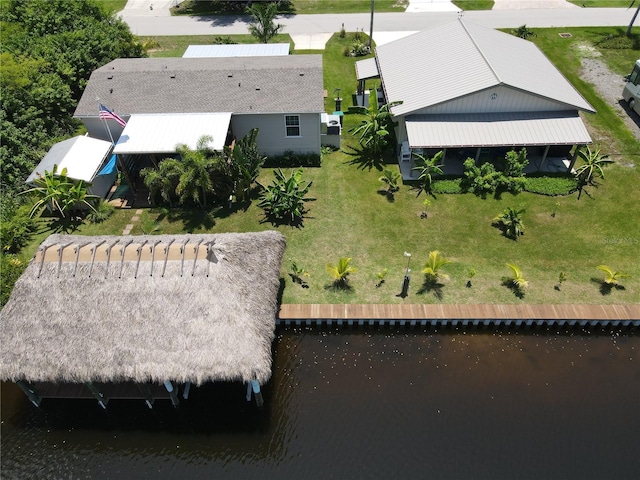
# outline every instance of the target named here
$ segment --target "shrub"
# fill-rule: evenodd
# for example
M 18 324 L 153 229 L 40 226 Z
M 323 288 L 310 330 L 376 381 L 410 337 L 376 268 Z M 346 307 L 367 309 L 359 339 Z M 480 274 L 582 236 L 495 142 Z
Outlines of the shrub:
M 449 194 L 459 194 L 463 192 L 461 185 L 463 179 L 459 177 L 457 178 L 439 178 L 433 180 L 432 189 L 432 193 Z
M 87 216 L 88 221 L 95 224 L 104 222 L 106 220 L 113 214 L 114 210 L 114 206 L 105 200 L 104 199 L 100 199 L 95 206 L 95 210 L 91 211 Z
M 280 169 L 274 171 L 275 178 L 271 185 L 267 186 L 260 185 L 263 190 L 258 205 L 265 210 L 265 214 L 274 221 L 280 223 L 287 223 L 293 225 L 301 224 L 305 211 L 306 213 L 305 203 L 314 199 L 305 197 L 310 189 L 312 182 L 305 183 L 302 179 L 303 170 L 300 168 L 287 177 Z
M 577 188 L 577 184 L 576 177 L 569 173 L 563 173 L 559 174 L 547 174 L 528 176 L 524 179 L 524 190 L 528 192 L 543 195 L 553 196 L 568 195 L 574 192 Z
M 27 244 L 36 228 L 36 221 L 30 217 L 30 207 L 26 205 L 19 206 L 15 200 L 7 196 L 3 196 L 0 208 L 0 243 L 3 253 L 18 253 Z
M 298 153 L 288 150 L 282 155 L 268 157 L 264 164 L 265 167 L 270 168 L 284 168 L 307 167 L 321 167 L 321 156 L 315 153 Z
M 14 285 L 27 266 L 27 262 L 23 261 L 17 255 L 5 254 L 0 254 L 0 270 L 2 274 L 0 277 L 0 306 L 4 306 L 9 298 Z
M 221 45 L 226 45 L 237 44 L 230 36 L 222 37 L 224 36 L 216 36 L 213 40 L 212 44 Z
M 493 164 L 487 162 L 478 167 L 473 158 L 468 158 L 464 162 L 464 171 L 461 186 L 463 191 L 476 193 L 476 195 L 485 196 L 490 193 L 493 193 L 504 186 L 506 179 L 502 173 L 495 170 Z
M 366 43 L 361 42 L 357 41 L 355 41 L 351 44 L 350 49 L 350 56 L 352 56 L 357 57 L 366 55 L 369 53 L 369 49 Z

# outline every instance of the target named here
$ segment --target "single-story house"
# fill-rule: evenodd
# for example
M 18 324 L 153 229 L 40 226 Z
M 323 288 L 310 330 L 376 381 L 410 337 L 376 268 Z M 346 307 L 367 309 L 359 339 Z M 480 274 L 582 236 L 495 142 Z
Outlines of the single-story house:
M 160 126 L 167 124 L 162 115 L 181 115 L 182 120 L 191 124 L 191 130 L 199 135 L 210 134 L 216 142 L 223 142 L 230 138 L 240 138 L 254 128 L 259 128 L 258 147 L 266 155 L 278 155 L 288 150 L 303 153 L 321 153 L 321 116 L 324 106 L 322 56 L 317 55 L 205 58 L 139 58 L 117 59 L 93 71 L 73 116 L 82 121 L 92 137 L 119 142 L 121 135 L 128 135 L 127 142 L 141 142 L 116 122 L 99 118 L 99 104 L 103 104 L 127 122 L 135 121 L 137 115 L 145 115 L 146 134 L 154 135 L 154 121 Z M 224 115 L 228 122 L 225 126 L 219 122 L 223 117 L 216 118 L 216 129 L 208 129 L 201 121 L 204 114 Z M 170 140 L 185 144 L 174 134 Z M 136 129 L 136 136 L 145 135 L 144 131 Z
M 496 30 L 471 23 L 460 19 L 377 47 L 375 58 L 357 62 L 356 74 L 361 83 L 372 78 L 379 78 L 385 101 L 402 101 L 391 110 L 398 125 L 396 129 L 400 168 L 405 179 L 414 178 L 412 153 L 431 155 L 442 149 L 445 153 L 445 172 L 462 171 L 462 162 L 470 156 L 478 161 L 503 158 L 507 150 L 526 147 L 532 167 L 540 169 L 571 169 L 572 147 L 591 143 L 591 138 L 580 116 L 580 112 L 596 112 L 592 107 L 532 42 Z
M 253 385 L 253 392 L 270 379 L 280 280 L 280 268 L 285 245 L 284 235 L 274 231 L 251 233 L 142 236 L 92 236 L 52 235 L 45 240 L 16 284 L 9 300 L 3 309 L 0 324 L 0 380 L 17 382 L 35 405 L 44 397 L 96 398 L 104 405 L 113 391 L 114 398 L 140 398 L 152 403 L 162 389 L 173 392 L 180 385 L 222 381 L 238 381 Z
M 67 177 L 72 180 L 81 181 L 91 184 L 88 189 L 88 193 L 105 198 L 117 178 L 116 161 L 115 157 L 111 154 L 113 146 L 110 142 L 86 136 L 77 136 L 54 144 L 28 177 L 25 183 L 32 184 L 39 177 L 44 176 L 45 172 L 51 172 L 57 165 L 57 172 L 61 173 L 63 169 L 67 169 Z

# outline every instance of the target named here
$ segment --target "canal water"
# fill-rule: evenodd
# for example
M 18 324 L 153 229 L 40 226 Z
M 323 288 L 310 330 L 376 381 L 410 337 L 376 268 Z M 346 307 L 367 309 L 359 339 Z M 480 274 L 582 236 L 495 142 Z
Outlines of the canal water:
M 597 331 L 573 330 L 476 331 L 381 329 L 280 329 L 274 347 L 274 376 L 264 390 L 265 408 L 261 410 L 245 402 L 243 384 L 209 385 L 192 390 L 191 398 L 178 409 L 159 401 L 151 412 L 142 401 L 112 401 L 106 414 L 94 401 L 43 400 L 43 410 L 36 410 L 13 384 L 2 384 L 1 478 L 6 479 L 88 478 L 263 479 L 618 479 L 640 479 L 640 335 L 618 330 Z

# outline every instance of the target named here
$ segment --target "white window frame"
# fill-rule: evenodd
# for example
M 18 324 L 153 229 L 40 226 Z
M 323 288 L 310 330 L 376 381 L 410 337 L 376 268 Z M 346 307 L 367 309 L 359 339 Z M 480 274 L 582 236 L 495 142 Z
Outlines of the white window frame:
M 300 115 L 284 115 L 285 131 L 285 137 L 290 138 L 294 138 L 301 137 L 301 128 Z M 297 128 L 297 135 L 289 135 L 289 128 Z M 297 119 L 297 124 L 288 124 L 288 119 L 293 118 Z

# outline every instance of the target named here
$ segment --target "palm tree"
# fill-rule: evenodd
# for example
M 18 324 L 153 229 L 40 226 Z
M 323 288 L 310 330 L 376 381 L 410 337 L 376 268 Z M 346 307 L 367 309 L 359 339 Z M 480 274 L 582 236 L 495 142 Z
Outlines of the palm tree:
M 374 91 L 374 95 L 370 96 L 369 107 L 354 107 L 352 110 L 359 114 L 367 116 L 360 125 L 350 130 L 352 134 L 360 136 L 359 141 L 363 148 L 367 149 L 371 154 L 380 154 L 392 143 L 391 139 L 394 134 L 394 128 L 396 124 L 393 120 L 391 108 L 402 103 L 401 101 L 387 103 L 381 107 L 378 106 L 377 96 Z
M 637 17 L 640 13 L 640 2 L 628 26 L 626 33 L 627 36 L 631 36 L 631 31 L 634 23 Z M 632 8 L 636 1 L 637 0 L 632 0 L 631 3 L 628 8 Z
M 246 12 L 252 17 L 252 21 L 248 27 L 250 34 L 258 39 L 260 43 L 268 43 L 283 27 L 283 25 L 274 23 L 274 20 L 277 14 L 278 7 L 278 3 L 255 3 L 246 8 Z
M 596 176 L 604 179 L 604 174 L 603 167 L 614 162 L 608 158 L 608 155 L 600 153 L 600 147 L 596 147 L 595 150 L 591 150 L 590 145 L 585 148 L 579 149 L 577 153 L 579 158 L 580 158 L 584 161 L 576 170 L 576 175 L 579 185 L 583 187 L 587 185 L 596 185 L 595 180 Z
M 348 276 L 351 274 L 356 272 L 356 269 L 350 265 L 352 258 L 341 257 L 336 265 L 327 264 L 326 269 L 327 273 L 332 276 L 334 280 L 333 285 L 339 288 L 348 288 Z
M 445 265 L 452 262 L 448 259 L 447 259 L 442 256 L 440 251 L 436 250 L 429 253 L 429 258 L 422 271 L 425 275 L 428 283 L 434 283 L 441 278 L 447 279 L 449 277 L 447 275 L 440 272 L 440 268 Z
M 517 210 L 511 207 L 507 207 L 503 212 L 494 219 L 494 222 L 503 229 L 505 236 L 517 240 L 517 237 L 524 234 L 525 227 L 521 215 L 527 210 L 523 209 Z
M 199 138 L 195 151 L 183 144 L 176 147 L 176 151 L 181 155 L 182 171 L 175 191 L 183 205 L 189 200 L 193 200 L 205 208 L 207 194 L 213 193 L 214 189 L 211 173 L 213 163 L 211 159 L 213 152 L 207 145 L 213 140 L 210 135 L 205 135 Z
M 425 191 L 425 193 L 432 193 L 432 175 L 442 175 L 443 173 L 441 161 L 445 153 L 441 150 L 432 157 L 431 158 L 418 154 L 414 154 L 417 158 L 415 163 L 416 165 L 412 170 L 417 171 L 419 175 L 418 179 L 421 189 Z
M 247 199 L 265 161 L 266 157 L 260 154 L 256 142 L 258 133 L 258 129 L 254 128 L 241 139 L 237 141 L 233 147 L 225 147 L 225 154 L 227 158 L 227 165 L 230 172 L 230 176 L 234 183 L 233 194 L 235 194 L 237 200 L 241 202 Z
M 617 271 L 613 270 L 613 269 L 605 265 L 600 265 L 595 268 L 604 272 L 606 277 L 603 279 L 603 283 L 609 286 L 615 286 L 620 284 L 620 279 L 627 278 L 631 275 Z
M 159 197 L 171 206 L 176 198 L 176 188 L 179 182 L 183 169 L 181 162 L 173 158 L 168 158 L 161 161 L 158 168 L 148 168 L 142 169 L 140 173 L 149 191 L 150 198 L 155 201 Z
M 506 265 L 511 269 L 512 273 L 512 277 L 505 279 L 507 283 L 513 286 L 518 292 L 522 293 L 522 291 L 528 287 L 528 281 L 524 279 L 521 269 L 517 265 L 508 263 Z
M 379 181 L 385 183 L 387 187 L 386 193 L 390 195 L 399 190 L 398 184 L 401 178 L 401 174 L 397 172 L 387 168 L 382 171 L 383 175 L 379 177 Z

